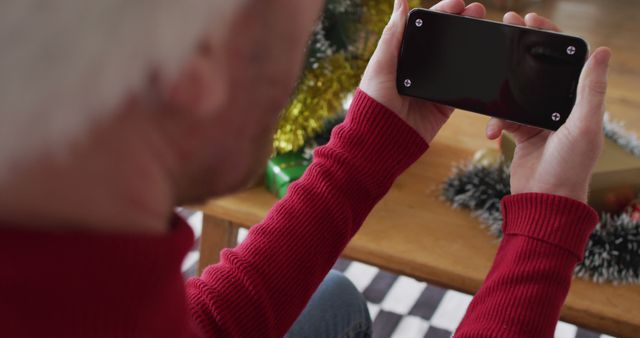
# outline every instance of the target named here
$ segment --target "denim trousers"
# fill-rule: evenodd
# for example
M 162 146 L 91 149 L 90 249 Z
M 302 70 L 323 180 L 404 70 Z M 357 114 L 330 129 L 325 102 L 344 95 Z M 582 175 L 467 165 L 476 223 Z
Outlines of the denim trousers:
M 371 337 L 372 323 L 365 299 L 348 278 L 336 271 L 331 270 L 312 297 L 306 307 L 287 334 L 286 338 L 316 338 L 367 338 Z

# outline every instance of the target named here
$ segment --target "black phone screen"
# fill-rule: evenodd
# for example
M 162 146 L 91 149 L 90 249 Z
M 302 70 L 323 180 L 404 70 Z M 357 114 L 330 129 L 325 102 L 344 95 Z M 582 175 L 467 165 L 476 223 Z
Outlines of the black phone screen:
M 399 94 L 417 97 L 459 108 L 547 129 L 556 130 L 565 122 L 575 103 L 577 83 L 588 52 L 588 47 L 585 41 L 579 38 L 566 35 L 420 9 L 416 9 L 410 13 L 405 32 L 397 69 L 397 86 Z

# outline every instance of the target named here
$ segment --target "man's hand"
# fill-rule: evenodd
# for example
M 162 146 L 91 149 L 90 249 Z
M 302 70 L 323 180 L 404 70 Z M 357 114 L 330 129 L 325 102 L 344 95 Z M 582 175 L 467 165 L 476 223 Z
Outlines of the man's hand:
M 604 100 L 606 91 L 608 66 L 611 55 L 609 48 L 598 48 L 590 57 L 583 69 L 579 82 L 577 100 L 573 110 L 566 123 L 556 133 L 494 118 L 489 121 L 486 132 L 489 139 L 497 139 L 503 130 L 513 134 L 517 145 L 511 167 L 511 190 L 513 194 L 528 192 L 539 192 L 559 195 L 586 202 L 590 175 L 603 146 L 603 126 Z M 505 23 L 558 31 L 557 27 L 547 19 L 532 13 L 523 18 L 516 13 L 510 12 L 503 17 Z
M 392 16 L 382 35 L 375 52 L 367 67 L 359 88 L 377 101 L 396 113 L 419 133 L 429 144 L 436 134 L 454 110 L 450 107 L 419 99 L 400 96 L 396 88 L 396 73 L 398 55 L 409 10 L 407 0 L 395 0 L 394 11 Z M 433 10 L 479 18 L 483 18 L 486 12 L 484 6 L 476 2 L 466 6 L 463 0 L 444 0 L 433 6 Z

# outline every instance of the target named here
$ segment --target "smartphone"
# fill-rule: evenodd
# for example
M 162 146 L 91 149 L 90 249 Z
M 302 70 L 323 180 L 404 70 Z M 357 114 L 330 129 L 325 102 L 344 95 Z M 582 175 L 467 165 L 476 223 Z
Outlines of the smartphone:
M 575 103 L 578 80 L 589 52 L 588 44 L 581 38 L 558 33 L 449 14 L 423 9 L 414 9 L 410 13 L 405 30 L 397 68 L 397 89 L 399 94 L 420 98 L 469 111 L 497 117 L 519 123 L 556 131 L 567 119 Z

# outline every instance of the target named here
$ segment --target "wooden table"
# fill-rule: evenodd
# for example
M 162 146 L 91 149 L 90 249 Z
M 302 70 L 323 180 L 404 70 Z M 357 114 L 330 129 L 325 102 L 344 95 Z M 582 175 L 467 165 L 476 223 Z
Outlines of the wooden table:
M 476 292 L 491 265 L 497 246 L 497 240 L 489 235 L 468 212 L 452 209 L 439 199 L 439 185 L 450 173 L 452 164 L 467 159 L 477 149 L 497 145 L 484 139 L 485 117 L 463 112 L 456 112 L 451 120 L 439 134 L 428 153 L 399 178 L 389 193 L 372 212 L 359 232 L 344 251 L 344 256 L 450 288 L 470 293 Z M 632 129 L 640 131 L 640 48 L 636 38 L 640 33 L 640 21 L 636 19 L 640 11 L 640 1 L 573 0 L 569 1 L 549 1 L 536 3 L 527 9 L 552 18 L 569 32 L 580 34 L 589 40 L 592 46 L 607 45 L 614 49 L 614 57 L 611 67 L 607 105 L 614 117 L 624 119 Z M 561 316 L 563 320 L 613 335 L 633 337 L 640 337 L 640 285 L 615 286 L 610 284 L 597 284 L 577 278 L 573 283 Z M 238 227 L 249 227 L 262 219 L 276 200 L 262 186 L 212 201 L 201 207 L 205 214 L 202 238 L 201 266 L 216 262 L 220 248 L 235 245 Z M 499 19 L 502 14 L 489 11 L 489 18 Z

